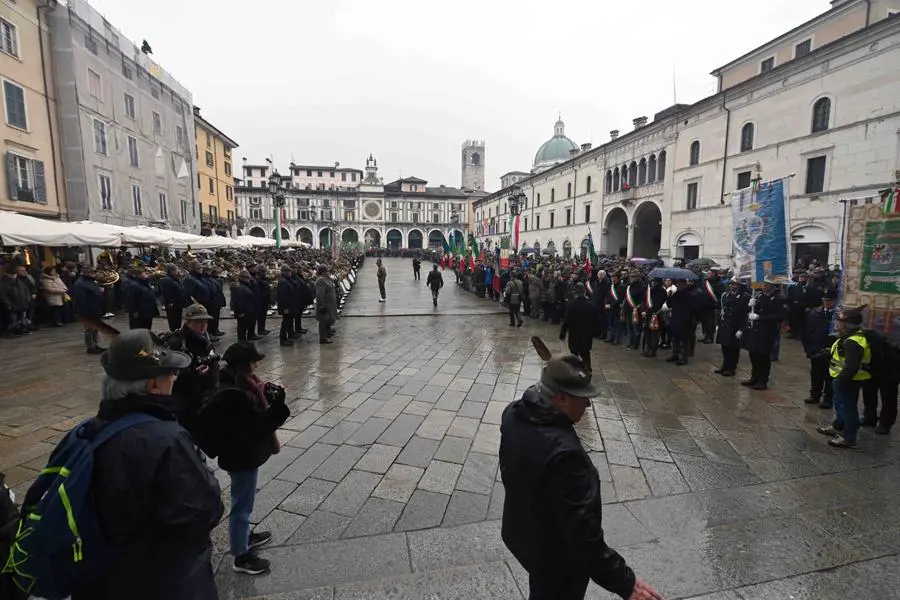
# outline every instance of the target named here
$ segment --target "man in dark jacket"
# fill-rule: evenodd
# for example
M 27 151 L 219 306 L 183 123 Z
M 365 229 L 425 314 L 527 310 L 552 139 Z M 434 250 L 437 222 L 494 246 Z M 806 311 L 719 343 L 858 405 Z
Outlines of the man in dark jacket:
M 257 295 L 257 312 L 256 317 L 257 335 L 264 336 L 270 333 L 266 326 L 267 313 L 272 304 L 272 289 L 267 277 L 266 266 L 261 264 L 256 267 L 255 276 Z
M 418 281 L 420 279 L 421 261 L 418 257 L 414 257 L 412 261 L 413 270 L 414 274 L 414 280 Z
M 281 346 L 292 346 L 294 334 L 293 328 L 298 304 L 297 295 L 297 291 L 291 280 L 291 275 L 292 271 L 290 266 L 285 265 L 281 267 L 281 275 L 277 281 L 276 288 L 277 309 L 282 318 L 279 335 L 279 342 Z
M 741 282 L 735 278 L 730 281 L 728 288 L 719 300 L 720 308 L 718 312 L 718 324 L 716 336 L 716 342 L 720 345 L 722 354 L 722 365 L 713 372 L 726 377 L 733 377 L 736 373 L 740 355 L 742 330 L 746 324 L 748 307 L 750 295 Z
M 191 357 L 191 366 L 180 373 L 174 387 L 173 396 L 178 400 L 182 414 L 178 421 L 192 433 L 196 433 L 195 424 L 197 414 L 203 403 L 214 390 L 218 382 L 219 358 L 215 351 L 208 329 L 212 318 L 201 304 L 192 304 L 184 310 L 184 327 L 166 339 L 166 344 L 169 348 L 186 353 Z
M 690 340 L 695 336 L 696 324 L 695 318 L 696 314 L 696 299 L 686 280 L 680 280 L 675 283 L 677 290 L 669 298 L 666 303 L 666 308 L 670 311 L 669 324 L 672 342 L 672 354 L 665 362 L 673 362 L 679 366 L 687 364 L 690 353 Z
M 238 275 L 238 281 L 231 288 L 231 308 L 235 315 L 237 322 L 237 333 L 238 341 L 251 341 L 259 339 L 253 332 L 252 328 L 257 311 L 256 296 L 252 286 L 253 280 L 247 269 L 242 269 Z
M 221 268 L 214 266 L 209 274 L 203 278 L 211 291 L 210 307 L 207 309 L 212 319 L 209 326 L 210 335 L 216 338 L 224 336 L 224 333 L 219 328 L 221 311 L 226 305 L 226 299 L 224 293 L 224 282 L 221 276 Z
M 0 282 L 0 301 L 9 317 L 9 332 L 16 335 L 30 334 L 27 324 L 27 312 L 32 300 L 31 289 L 23 278 L 18 276 L 15 269 L 11 268 L 3 272 Z
M 152 329 L 153 318 L 159 314 L 155 295 L 150 285 L 149 274 L 146 270 L 141 270 L 130 285 L 125 304 L 129 317 L 129 329 Z
M 182 314 L 184 307 L 184 290 L 179 275 L 179 270 L 176 265 L 171 264 L 167 266 L 166 273 L 159 281 L 159 287 L 162 297 L 163 305 L 165 306 L 167 319 L 170 331 L 175 332 L 181 328 Z
M 337 299 L 334 284 L 329 275 L 327 267 L 323 266 L 318 269 L 318 277 L 315 284 L 316 318 L 318 322 L 319 340 L 319 344 L 329 344 L 333 342 L 329 338 L 332 325 L 336 322 L 337 316 Z
M 199 261 L 195 260 L 189 264 L 189 273 L 183 282 L 183 288 L 185 297 L 184 304 L 189 305 L 194 303 L 198 303 L 204 306 L 209 311 L 212 305 L 212 296 L 209 288 L 205 283 L 203 279 L 203 269 Z
M 218 482 L 196 448 L 190 434 L 177 423 L 177 404 L 171 396 L 176 374 L 190 364 L 190 358 L 183 353 L 157 348 L 150 331 L 137 329 L 121 333 L 100 360 L 106 374 L 103 382 L 102 401 L 96 418 L 88 427 L 88 433 L 132 412 L 152 415 L 156 420 L 135 425 L 112 438 L 94 452 L 93 494 L 101 527 L 111 543 L 121 547 L 121 554 L 112 567 L 84 589 L 73 594 L 73 600 L 117 600 L 123 598 L 138 600 L 216 600 L 218 596 L 211 561 L 210 533 L 222 517 L 223 507 Z
M 706 344 L 713 343 L 716 331 L 716 327 L 721 307 L 721 298 L 725 291 L 726 287 L 722 281 L 718 269 L 712 268 L 709 272 L 703 284 L 703 290 L 706 295 L 700 309 L 700 313 L 697 318 L 700 320 L 702 331 L 704 336 L 702 342 Z
M 430 287 L 433 301 L 433 306 L 437 306 L 439 290 L 443 287 L 443 281 L 442 276 L 438 270 L 438 265 L 433 265 L 433 270 L 428 275 L 426 279 L 426 286 Z
M 568 306 L 560 330 L 559 339 L 564 341 L 568 333 L 568 346 L 571 353 L 581 359 L 587 371 L 591 373 L 591 353 L 593 338 L 593 332 L 596 321 L 595 308 L 586 296 L 586 286 L 582 283 L 577 283 L 573 286 L 574 298 Z
M 652 280 L 646 289 L 642 300 L 643 322 L 644 331 L 643 338 L 643 356 L 650 358 L 656 357 L 660 339 L 660 331 L 663 324 L 663 319 L 660 312 L 668 297 L 667 293 L 662 284 L 662 280 L 657 278 Z
M 506 546 L 529 574 L 530 600 L 582 600 L 590 580 L 625 599 L 655 600 L 662 597 L 636 577 L 622 556 L 606 545 L 602 528 L 602 508 L 599 476 L 573 426 L 583 417 L 592 397 L 599 396 L 599 389 L 580 360 L 569 354 L 549 358 L 543 369 L 540 382 L 526 390 L 522 398 L 509 405 L 503 412 L 499 456 L 502 481 L 506 490 L 503 514 L 502 537 Z
M 818 403 L 821 408 L 831 408 L 833 396 L 832 380 L 829 374 L 830 350 L 837 337 L 831 332 L 835 314 L 836 291 L 827 290 L 822 297 L 823 306 L 812 308 L 807 311 L 801 339 L 805 353 L 810 362 L 810 392 L 809 397 L 805 399 L 805 403 L 812 404 Z
M 625 290 L 626 286 L 620 282 L 620 278 L 618 273 L 614 273 L 610 279 L 610 283 L 604 302 L 604 307 L 606 318 L 607 333 L 606 342 L 616 345 L 618 344 L 624 332 L 624 328 L 621 319 L 622 302 L 624 301 Z
M 740 383 L 755 390 L 766 390 L 770 374 L 773 348 L 778 340 L 781 324 L 786 315 L 786 303 L 777 290 L 777 281 L 765 279 L 762 292 L 750 300 L 748 304 L 750 309 L 742 336 L 742 342 L 748 351 L 751 363 L 751 374 L 749 379 Z
M 295 268 L 291 276 L 291 281 L 294 288 L 297 301 L 297 309 L 294 320 L 293 331 L 293 337 L 298 337 L 303 334 L 307 333 L 307 329 L 302 327 L 302 316 L 307 307 L 313 304 L 314 298 L 313 292 L 310 285 L 303 277 L 298 264 Z
M 104 290 L 96 282 L 96 269 L 89 265 L 84 268 L 81 275 L 75 282 L 73 286 L 73 301 L 75 313 L 84 318 L 96 322 L 100 321 L 104 314 L 104 304 L 103 300 Z M 84 323 L 84 338 L 87 354 L 101 354 L 106 350 L 99 346 L 99 331 L 89 323 Z

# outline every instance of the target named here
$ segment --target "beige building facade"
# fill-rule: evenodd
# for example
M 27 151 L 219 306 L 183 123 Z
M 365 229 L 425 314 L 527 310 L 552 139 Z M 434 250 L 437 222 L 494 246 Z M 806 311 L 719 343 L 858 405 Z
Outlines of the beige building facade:
M 66 214 L 64 186 L 62 182 L 55 94 L 53 90 L 48 30 L 46 24 L 46 9 L 33 0 L 0 0 L 0 83 L 2 83 L 3 117 L 0 142 L 4 167 L 0 172 L 0 209 L 57 219 Z
M 199 107 L 193 107 L 196 140 L 195 155 L 197 167 L 197 192 L 202 234 L 208 235 L 215 231 L 218 235 L 230 236 L 236 224 L 233 161 L 232 151 L 238 147 L 237 143 L 201 116 Z

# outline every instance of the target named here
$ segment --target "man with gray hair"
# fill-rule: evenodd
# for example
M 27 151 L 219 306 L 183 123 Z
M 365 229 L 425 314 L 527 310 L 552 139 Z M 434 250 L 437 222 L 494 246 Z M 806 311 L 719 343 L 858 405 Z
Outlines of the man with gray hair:
M 135 329 L 120 334 L 100 358 L 105 374 L 102 384 L 102 399 L 97 416 L 85 427 L 85 436 L 94 435 L 116 419 L 135 413 L 150 414 L 154 419 L 133 425 L 108 440 L 94 452 L 93 496 L 101 528 L 109 541 L 122 549 L 115 563 L 90 584 L 72 595 L 73 600 L 99 600 L 125 598 L 137 600 L 214 600 L 218 598 L 211 562 L 211 532 L 221 518 L 224 510 L 218 483 L 196 448 L 190 434 L 178 424 L 178 407 L 171 394 L 178 373 L 192 363 L 187 354 L 160 347 L 158 339 L 147 329 Z

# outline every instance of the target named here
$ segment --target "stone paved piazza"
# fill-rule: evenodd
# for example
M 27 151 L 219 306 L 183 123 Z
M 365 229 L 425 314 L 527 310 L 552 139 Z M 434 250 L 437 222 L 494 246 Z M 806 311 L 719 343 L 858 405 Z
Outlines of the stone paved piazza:
M 557 327 L 527 319 L 522 329 L 510 328 L 499 306 L 458 289 L 447 271 L 438 309 L 433 308 L 424 281 L 414 283 L 410 261 L 386 258 L 388 303 L 378 304 L 374 261 L 368 259 L 337 328 L 336 344 L 320 347 L 311 334 L 291 348 L 278 347 L 276 334 L 259 343 L 266 356 L 263 375 L 286 386 L 293 416 L 280 433 L 284 449 L 261 468 L 254 520 L 276 537 L 261 554 L 272 561 L 272 574 L 254 578 L 232 574 L 227 559 L 227 519 L 215 530 L 215 558 L 222 599 L 519 599 L 527 597 L 527 577 L 503 547 L 499 532 L 504 492 L 498 472 L 499 423 L 502 409 L 538 379 L 541 363 L 528 341 L 536 333 L 557 350 Z M 711 373 L 719 357 L 718 346 L 699 346 L 693 363 L 682 368 L 597 342 L 594 349 L 595 377 L 602 377 L 603 392 L 577 428 L 602 477 L 606 539 L 665 597 L 713 600 L 834 600 L 859 597 L 900 598 L 900 445 L 897 432 L 883 439 L 864 429 L 857 451 L 832 450 L 813 429 L 828 413 L 802 403 L 808 388 L 805 360 L 797 342 L 785 341 L 770 390 L 755 393 Z M 17 494 L 22 494 L 64 432 L 97 409 L 100 371 L 97 358 L 84 354 L 80 329 L 74 325 L 0 343 L 4 375 L 0 382 L 0 465 Z M 221 351 L 234 339 L 234 321 L 226 321 Z M 588 598 L 612 597 L 592 585 Z M 229 478 L 219 473 L 224 490 Z

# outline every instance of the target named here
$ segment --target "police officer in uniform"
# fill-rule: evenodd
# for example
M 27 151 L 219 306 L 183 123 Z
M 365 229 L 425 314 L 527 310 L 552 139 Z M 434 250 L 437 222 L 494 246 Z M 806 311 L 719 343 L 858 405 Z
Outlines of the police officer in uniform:
M 740 383 L 755 390 L 763 390 L 767 388 L 771 371 L 772 351 L 778 339 L 780 326 L 785 317 L 786 305 L 783 298 L 778 292 L 777 283 L 766 277 L 761 293 L 751 298 L 748 304 L 750 311 L 747 317 L 747 322 L 742 332 L 742 341 L 749 354 L 751 365 L 751 373 L 750 378 Z
M 713 372 L 726 377 L 735 376 L 740 357 L 742 330 L 747 320 L 748 306 L 751 296 L 742 283 L 737 279 L 732 279 L 727 289 L 720 298 L 721 309 L 717 311 L 719 316 L 716 337 L 716 342 L 720 345 L 722 354 L 722 366 Z
M 662 284 L 662 279 L 654 279 L 646 288 L 643 300 L 643 321 L 644 333 L 642 342 L 644 350 L 641 354 L 645 357 L 650 358 L 656 357 L 660 339 L 660 332 L 663 325 L 663 317 L 660 311 L 668 298 L 668 294 Z
M 801 340 L 807 357 L 810 361 L 810 396 L 804 400 L 806 404 L 818 404 L 820 408 L 828 409 L 832 407 L 833 391 L 832 379 L 829 373 L 829 368 L 831 348 L 836 338 L 831 332 L 833 320 L 836 312 L 835 308 L 836 294 L 834 290 L 827 290 L 823 296 L 823 306 L 812 308 L 807 311 Z
M 852 448 L 856 447 L 859 424 L 858 399 L 862 385 L 872 377 L 870 370 L 872 355 L 871 348 L 861 326 L 863 321 L 861 309 L 842 309 L 835 324 L 838 338 L 831 346 L 829 372 L 833 380 L 835 418 L 831 424 L 818 427 L 817 432 L 830 437 L 828 444 L 838 448 Z

